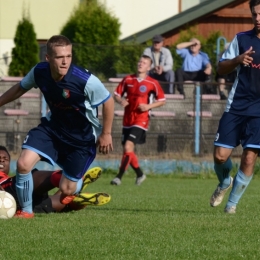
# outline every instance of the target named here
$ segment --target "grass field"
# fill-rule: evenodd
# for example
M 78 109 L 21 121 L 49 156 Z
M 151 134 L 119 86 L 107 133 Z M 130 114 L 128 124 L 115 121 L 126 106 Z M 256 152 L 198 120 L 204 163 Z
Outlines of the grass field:
M 60 214 L 38 215 L 32 220 L 19 219 L 1 220 L 0 260 L 11 259 L 69 259 L 73 260 L 90 259 L 102 260 L 133 259 L 148 259 L 237 259 L 260 259 L 259 245 L 260 241 L 260 200 L 259 195 L 260 177 L 254 178 L 240 202 L 235 215 L 228 215 L 222 212 L 226 202 L 216 208 L 210 208 L 209 199 L 217 184 L 217 179 L 205 176 L 189 177 L 159 175 L 155 176 L 149 176 L 142 186 L 135 186 L 133 173 L 124 177 L 122 185 L 117 187 L 109 185 L 112 175 L 104 173 L 98 181 L 88 186 L 88 191 L 92 192 L 103 191 L 111 194 L 112 199 L 109 204 L 98 207 L 88 207 L 82 211 Z

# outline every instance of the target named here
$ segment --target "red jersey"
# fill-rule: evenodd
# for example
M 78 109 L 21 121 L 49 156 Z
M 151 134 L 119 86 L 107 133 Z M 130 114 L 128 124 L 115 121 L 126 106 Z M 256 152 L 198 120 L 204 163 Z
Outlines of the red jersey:
M 0 171 L 0 184 L 6 191 L 6 188 L 12 185 L 12 179 L 14 178 L 12 178 L 6 174 L 4 172 Z
M 150 116 L 148 111 L 143 112 L 138 109 L 139 104 L 150 104 L 150 97 L 153 93 L 155 100 L 160 101 L 165 101 L 164 93 L 162 89 L 157 80 L 154 79 L 148 76 L 144 79 L 140 79 L 135 75 L 129 75 L 124 78 L 121 82 L 116 89 L 114 93 L 116 96 L 125 97 L 128 101 L 129 105 L 125 107 L 123 121 L 123 128 L 129 128 L 135 126 L 143 129 L 144 130 L 148 130 L 149 120 Z

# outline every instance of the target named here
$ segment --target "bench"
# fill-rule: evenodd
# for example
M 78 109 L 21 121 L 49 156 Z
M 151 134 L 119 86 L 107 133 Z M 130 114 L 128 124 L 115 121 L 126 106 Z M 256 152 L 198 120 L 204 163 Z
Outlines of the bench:
M 212 112 L 208 111 L 201 111 L 200 114 L 201 117 L 212 117 Z M 188 111 L 187 114 L 187 116 L 191 117 L 195 117 L 196 116 L 196 112 L 194 111 Z
M 166 101 L 167 100 L 183 100 L 184 99 L 184 95 L 180 94 L 165 94 Z
M 114 83 L 120 83 L 121 82 L 123 78 L 109 78 L 108 81 Z
M 156 117 L 175 117 L 175 113 L 174 112 L 166 111 L 152 111 L 151 114 L 151 116 Z
M 152 117 L 175 117 L 175 113 L 174 112 L 164 111 L 151 111 L 150 114 Z M 115 116 L 122 116 L 124 115 L 124 111 L 122 110 L 115 110 L 114 113 Z
M 5 109 L 4 112 L 5 115 L 10 116 L 25 116 L 29 114 L 29 112 L 25 110 L 19 109 Z
M 202 100 L 220 100 L 220 95 L 214 94 L 202 94 L 201 96 Z

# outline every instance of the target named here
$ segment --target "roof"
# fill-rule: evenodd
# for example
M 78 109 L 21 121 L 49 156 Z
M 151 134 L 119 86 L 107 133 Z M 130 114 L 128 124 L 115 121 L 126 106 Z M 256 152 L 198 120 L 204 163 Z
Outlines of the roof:
M 197 5 L 178 14 L 161 22 L 157 24 L 147 28 L 131 36 L 125 38 L 120 41 L 123 42 L 127 42 L 135 40 L 135 42 L 139 43 L 143 43 L 151 39 L 154 35 L 159 34 L 163 35 L 165 33 L 182 26 L 205 15 L 209 14 L 232 3 L 242 2 L 241 1 L 235 0 L 209 0 Z

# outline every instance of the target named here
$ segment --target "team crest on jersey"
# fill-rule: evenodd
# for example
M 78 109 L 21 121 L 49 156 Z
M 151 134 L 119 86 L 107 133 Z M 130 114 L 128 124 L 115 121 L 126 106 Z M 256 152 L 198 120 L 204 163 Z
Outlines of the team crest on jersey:
M 215 137 L 215 141 L 218 141 L 219 137 L 219 133 L 217 133 Z
M 139 91 L 143 93 L 147 91 L 147 87 L 144 85 L 143 85 L 139 87 Z
M 66 99 L 70 97 L 70 91 L 66 89 L 63 89 L 63 91 L 62 96 Z

